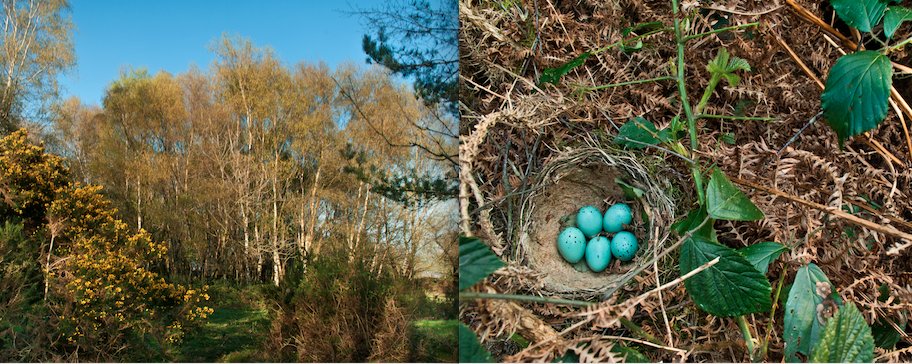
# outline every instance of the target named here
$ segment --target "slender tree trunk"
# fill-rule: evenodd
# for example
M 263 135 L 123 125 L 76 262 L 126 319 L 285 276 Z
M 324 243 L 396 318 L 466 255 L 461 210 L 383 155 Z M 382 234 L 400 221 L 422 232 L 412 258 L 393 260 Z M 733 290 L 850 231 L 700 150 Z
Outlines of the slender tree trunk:
M 319 205 L 316 194 L 319 187 L 321 172 L 323 164 L 322 160 L 323 154 L 323 148 L 320 149 L 317 167 L 314 178 L 313 186 L 311 187 L 310 200 L 310 217 L 309 215 L 310 220 L 305 232 L 303 250 L 309 254 L 311 253 L 311 248 L 313 240 L 314 231 L 317 218 L 317 209 Z M 319 254 L 319 244 L 313 248 L 313 255 Z
M 367 185 L 363 207 L 359 225 L 355 235 L 355 239 L 354 248 L 357 249 L 360 244 L 361 237 L 363 233 L 365 226 L 366 215 L 368 210 L 369 199 L 371 195 L 371 185 Z
M 278 175 L 278 164 L 279 156 L 277 151 L 275 154 L 275 164 L 273 170 L 273 180 L 272 187 L 273 199 L 272 203 L 273 211 L 272 253 L 273 267 L 273 283 L 278 287 L 282 276 L 282 267 L 280 259 L 278 237 L 279 239 L 278 226 Z

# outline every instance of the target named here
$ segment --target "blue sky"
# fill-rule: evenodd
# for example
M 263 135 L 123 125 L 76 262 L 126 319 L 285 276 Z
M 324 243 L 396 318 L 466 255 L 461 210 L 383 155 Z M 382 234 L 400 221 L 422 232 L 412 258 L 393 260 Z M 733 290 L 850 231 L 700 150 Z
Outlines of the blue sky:
M 136 1 L 108 0 L 73 0 L 71 4 L 77 64 L 75 68 L 60 78 L 63 97 L 77 96 L 86 104 L 100 104 L 107 85 L 118 77 L 124 67 L 145 68 L 153 73 L 163 70 L 174 74 L 186 71 L 192 64 L 207 70 L 214 59 L 209 46 L 223 34 L 238 35 L 249 38 L 258 46 L 269 46 L 288 65 L 304 61 L 315 63 L 322 61 L 332 66 L 349 61 L 363 65 L 366 57 L 361 48 L 361 38 L 367 32 L 358 16 L 345 13 L 354 8 L 370 9 L 382 4 L 382 0 L 327 1 L 305 0 L 278 0 L 258 1 L 226 0 L 193 0 L 189 1 L 167 0 Z

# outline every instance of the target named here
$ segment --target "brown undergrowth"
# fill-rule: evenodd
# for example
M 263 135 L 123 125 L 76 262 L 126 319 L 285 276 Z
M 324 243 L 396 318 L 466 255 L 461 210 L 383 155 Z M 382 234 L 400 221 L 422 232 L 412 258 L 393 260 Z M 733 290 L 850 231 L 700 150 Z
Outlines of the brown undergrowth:
M 682 112 L 673 79 L 580 93 L 581 88 L 671 75 L 676 52 L 671 31 L 646 37 L 642 50 L 627 54 L 616 48 L 594 55 L 555 85 L 537 85 L 542 69 L 557 67 L 583 53 L 621 41 L 623 28 L 650 21 L 672 25 L 671 4 L 665 0 L 568 1 L 540 0 L 506 1 L 460 0 L 460 44 L 462 117 L 461 192 L 464 231 L 482 237 L 511 267 L 494 275 L 485 287 L 501 293 L 540 293 L 540 274 L 510 256 L 521 232 L 517 217 L 531 182 L 548 162 L 592 137 L 608 146 L 619 127 L 633 116 L 642 116 L 662 128 Z M 694 14 L 684 31 L 690 36 L 722 27 L 758 22 L 759 26 L 690 40 L 685 52 L 688 87 L 693 103 L 710 79 L 704 65 L 722 48 L 750 63 L 753 71 L 742 74 L 740 86 L 718 88 L 704 113 L 774 118 L 770 121 L 702 119 L 699 124 L 699 158 L 719 166 L 727 175 L 780 191 L 788 195 L 845 211 L 876 224 L 912 234 L 912 154 L 895 108 L 870 136 L 857 136 L 840 148 L 835 135 L 818 116 L 821 88 L 798 64 L 796 57 L 821 81 L 840 55 L 840 40 L 798 16 L 787 2 L 735 0 L 711 3 L 685 0 L 683 14 Z M 506 309 L 487 301 L 464 302 L 461 315 L 501 360 L 550 360 L 575 350 L 581 359 L 619 360 L 613 345 L 634 346 L 652 360 L 747 361 L 745 345 L 735 321 L 704 314 L 692 303 L 682 284 L 658 290 L 629 309 L 627 301 L 679 277 L 676 252 L 662 258 L 601 304 L 602 315 L 561 305 L 521 303 Z M 770 266 L 769 279 L 775 285 L 783 274 L 790 283 L 798 267 L 811 261 L 820 266 L 845 300 L 855 302 L 870 324 L 892 322 L 903 329 L 912 304 L 912 248 L 887 253 L 902 241 L 891 235 L 853 224 L 826 211 L 802 205 L 770 193 L 741 186 L 767 217 L 757 223 L 716 222 L 720 242 L 736 249 L 759 241 L 776 241 L 794 247 Z M 673 187 L 666 193 L 676 201 L 678 217 L 695 204 L 687 163 L 665 151 L 648 148 L 640 154 L 667 162 Z M 749 317 L 755 339 L 769 337 L 769 362 L 782 360 L 782 309 L 773 318 L 773 329 L 767 332 L 768 314 Z M 797 1 L 800 6 L 849 35 L 848 28 L 834 20 L 827 2 Z M 875 351 L 879 361 L 912 360 L 912 355 L 902 350 L 912 342 L 904 331 L 897 349 Z M 512 344 L 511 335 L 542 325 L 549 327 L 525 348 Z M 901 95 L 912 100 L 910 82 L 900 76 L 894 84 Z M 607 317 L 627 317 L 636 325 L 597 323 Z M 896 63 L 910 65 L 910 56 L 900 51 L 891 56 Z M 912 30 L 907 26 L 900 28 L 897 38 L 906 38 Z M 539 320 L 529 323 L 527 313 Z M 795 52 L 791 57 L 783 43 Z

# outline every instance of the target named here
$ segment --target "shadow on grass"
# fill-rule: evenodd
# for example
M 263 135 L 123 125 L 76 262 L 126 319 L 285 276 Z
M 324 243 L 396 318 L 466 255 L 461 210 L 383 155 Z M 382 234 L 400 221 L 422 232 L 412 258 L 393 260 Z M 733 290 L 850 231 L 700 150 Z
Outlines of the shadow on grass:
M 270 319 L 267 310 L 263 309 L 228 307 L 216 308 L 206 324 L 185 337 L 175 356 L 176 361 L 183 362 L 243 362 L 260 361 L 261 345 L 263 340 L 269 331 Z
M 412 356 L 411 361 L 416 362 L 456 362 L 458 358 L 458 347 L 457 334 L 458 320 L 420 320 L 415 322 L 414 327 L 414 333 L 412 339 Z

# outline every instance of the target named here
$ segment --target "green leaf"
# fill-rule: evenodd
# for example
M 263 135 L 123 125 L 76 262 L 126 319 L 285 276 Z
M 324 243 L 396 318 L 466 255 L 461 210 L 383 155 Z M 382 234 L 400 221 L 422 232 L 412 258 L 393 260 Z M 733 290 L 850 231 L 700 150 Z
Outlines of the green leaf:
M 839 17 L 849 25 L 863 32 L 871 32 L 872 28 L 878 24 L 883 16 L 887 5 L 885 1 L 879 0 L 831 0 L 830 2 Z
M 840 144 L 846 139 L 877 127 L 885 118 L 888 108 L 888 101 L 892 80 L 892 66 L 889 58 L 875 51 L 862 51 L 840 57 L 836 64 L 830 70 L 824 91 L 821 96 L 821 103 L 827 123 L 832 127 L 839 137 Z
M 505 265 L 486 245 L 484 245 L 479 239 L 472 237 L 460 237 L 459 246 L 459 290 L 463 290 L 472 286 L 498 269 Z
M 698 273 L 684 282 L 687 290 L 694 301 L 702 310 L 719 317 L 731 317 L 760 312 L 768 312 L 771 307 L 771 287 L 766 277 L 754 268 L 746 259 L 733 249 L 698 238 L 689 239 L 682 245 L 680 257 L 680 273 L 683 275 L 720 256 L 720 261 L 711 267 Z
M 840 309 L 827 324 L 822 338 L 816 347 L 811 361 L 816 362 L 845 363 L 873 362 L 874 342 L 870 328 L 862 315 L 853 303 L 849 303 Z
M 764 217 L 763 213 L 753 204 L 747 196 L 735 187 L 729 179 L 718 169 L 714 169 L 707 187 L 706 195 L 707 203 L 707 211 L 710 216 L 716 219 L 742 221 L 750 221 L 759 220 Z
M 899 6 L 890 6 L 886 11 L 884 18 L 884 31 L 885 35 L 888 39 L 892 37 L 905 20 L 912 20 L 912 9 Z
M 625 199 L 632 200 L 641 198 L 645 195 L 645 191 L 639 188 L 633 186 L 627 183 L 618 177 L 615 180 L 615 181 L 623 191 Z
M 842 303 L 834 288 L 825 275 L 815 264 L 811 263 L 800 268 L 796 274 L 795 280 L 788 294 L 788 298 L 785 305 L 784 320 L 784 332 L 783 337 L 785 344 L 785 351 L 786 361 L 791 362 L 800 361 L 796 353 L 801 353 L 808 357 L 812 355 L 812 350 L 822 335 L 825 323 L 819 320 L 817 314 L 817 306 L 823 304 L 825 299 L 838 305 Z M 818 296 L 817 287 L 818 282 L 823 282 L 830 286 L 831 293 L 829 297 Z
M 673 224 L 672 225 L 672 229 L 676 231 L 679 236 L 684 236 L 686 233 L 700 225 L 707 216 L 707 212 L 703 207 L 690 211 L 685 218 Z M 710 218 L 701 228 L 692 235 L 692 238 L 700 238 L 705 241 L 712 242 L 718 242 L 716 233 L 713 227 L 714 220 Z
M 669 139 L 668 132 L 665 130 L 659 131 L 653 123 L 641 117 L 635 117 L 623 125 L 620 129 L 618 134 L 615 139 L 616 143 L 631 149 L 641 149 L 651 145 L 656 145 Z
M 624 363 L 649 363 L 653 362 L 653 361 L 637 350 L 633 348 L 625 346 L 621 344 L 616 344 L 612 346 L 610 351 L 616 353 L 624 355 Z
M 735 72 L 739 70 L 750 72 L 751 70 L 749 63 L 745 60 L 738 57 L 732 57 L 725 48 L 720 48 L 720 49 L 715 58 L 707 64 L 707 69 L 710 73 L 712 78 L 717 79 L 725 78 L 728 83 L 732 86 L 737 86 L 740 81 L 740 77 Z
M 557 85 L 562 77 L 568 73 L 573 69 L 583 64 L 587 58 L 591 56 L 591 52 L 585 52 L 572 60 L 556 68 L 547 68 L 543 70 L 539 80 L 539 85 L 549 83 Z
M 788 250 L 784 245 L 773 242 L 761 242 L 737 250 L 759 271 L 766 276 L 769 264 L 780 256 L 783 252 Z
M 489 352 L 481 345 L 473 331 L 461 322 L 458 329 L 458 333 L 459 363 L 488 363 L 493 362 Z
M 902 334 L 898 331 L 884 319 L 880 319 L 876 324 L 872 326 L 872 335 L 876 346 L 881 348 L 888 349 L 894 348 L 901 338 Z M 905 327 L 904 323 L 900 325 L 900 327 Z

